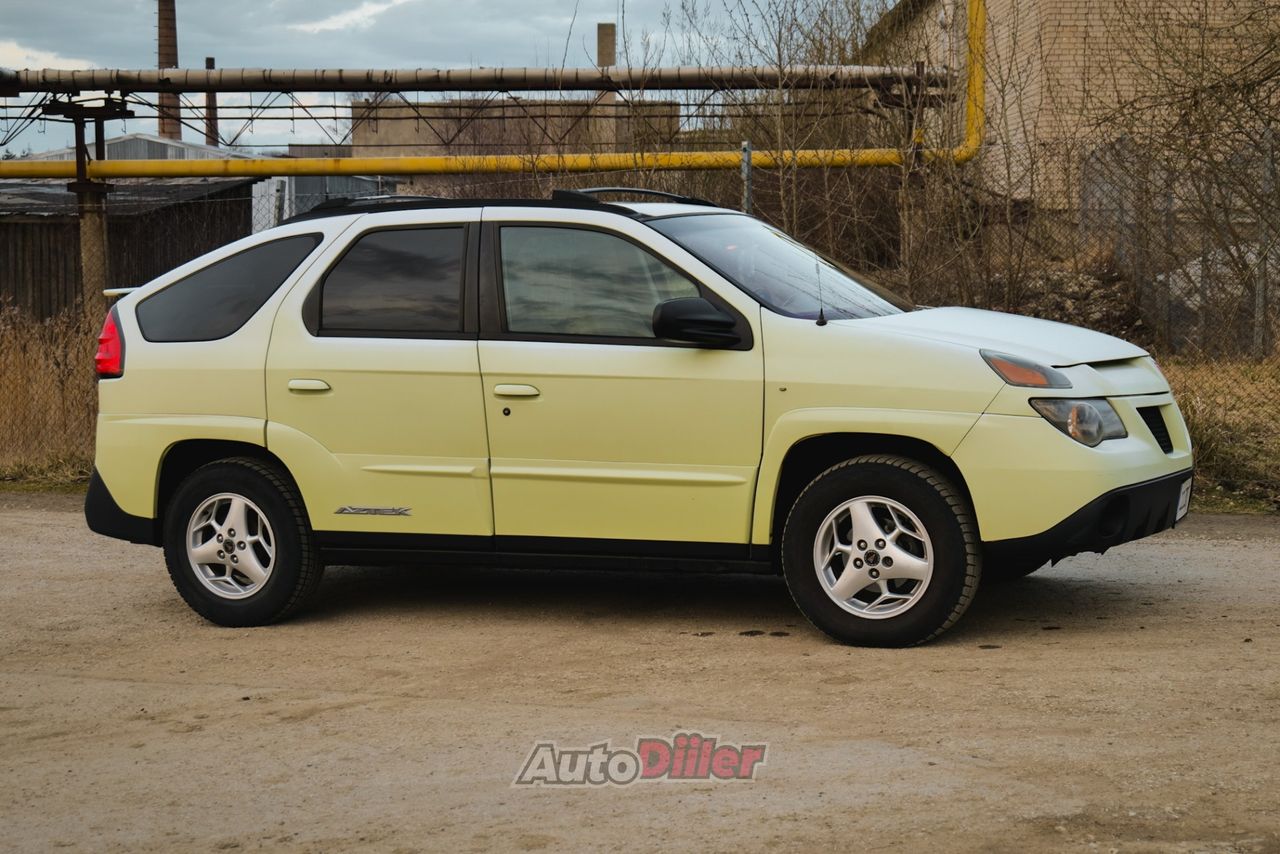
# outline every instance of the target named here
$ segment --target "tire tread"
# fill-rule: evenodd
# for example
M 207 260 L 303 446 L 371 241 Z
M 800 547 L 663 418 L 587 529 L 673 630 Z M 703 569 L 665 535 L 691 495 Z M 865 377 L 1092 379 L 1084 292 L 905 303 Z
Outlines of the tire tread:
M 967 610 L 978 590 L 981 574 L 981 545 L 976 523 L 968 504 L 951 482 L 931 467 L 908 458 L 890 454 L 870 454 L 851 458 L 831 466 L 812 479 L 799 494 L 789 510 L 783 529 L 783 536 L 790 525 L 792 515 L 804 496 L 827 476 L 854 465 L 878 464 L 898 468 L 923 480 L 940 495 L 954 514 L 959 526 L 965 549 L 965 577 L 962 592 L 950 614 L 932 633 L 907 645 L 914 646 L 930 642 L 953 626 Z M 809 617 L 788 584 L 788 591 L 797 607 L 817 630 L 824 631 Z
M 293 515 L 298 534 L 299 580 L 294 586 L 286 603 L 263 622 L 272 623 L 282 621 L 306 605 L 319 587 L 323 572 L 309 519 L 298 490 L 292 479 L 276 466 L 253 457 L 230 457 L 205 464 L 188 475 L 188 479 L 208 469 L 231 465 L 242 467 L 260 477 L 275 489 Z M 175 583 L 175 587 L 186 603 L 196 611 L 200 610 L 187 591 Z

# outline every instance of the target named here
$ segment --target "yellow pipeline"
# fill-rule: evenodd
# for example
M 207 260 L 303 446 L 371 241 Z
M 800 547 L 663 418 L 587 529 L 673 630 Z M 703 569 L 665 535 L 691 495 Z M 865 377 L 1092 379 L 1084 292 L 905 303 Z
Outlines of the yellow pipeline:
M 738 169 L 743 161 L 741 151 L 723 151 L 595 154 L 406 156 L 398 157 L 211 159 L 203 160 L 105 160 L 88 162 L 88 178 L 104 180 L 137 177 L 220 177 L 325 175 L 479 174 L 544 172 L 553 173 L 647 170 L 703 170 Z M 968 0 L 965 139 L 955 148 L 925 148 L 920 155 L 927 161 L 962 163 L 972 159 L 980 150 L 985 124 L 985 59 L 986 19 L 985 0 Z M 751 159 L 754 168 L 903 166 L 909 153 L 899 149 L 879 148 L 871 149 L 816 149 L 752 152 Z M 75 161 L 0 160 L 0 178 L 75 178 Z

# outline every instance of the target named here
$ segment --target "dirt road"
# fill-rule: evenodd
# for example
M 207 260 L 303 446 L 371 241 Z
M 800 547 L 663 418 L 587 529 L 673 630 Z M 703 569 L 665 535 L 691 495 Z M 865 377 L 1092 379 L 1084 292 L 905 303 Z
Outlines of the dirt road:
M 834 646 L 804 624 L 776 578 L 405 569 L 330 569 L 315 609 L 286 625 L 256 630 L 216 629 L 189 612 L 170 587 L 158 551 L 96 537 L 84 529 L 75 497 L 0 495 L 0 848 L 124 850 L 433 850 L 770 849 L 1280 851 L 1280 522 L 1273 518 L 1194 517 L 1177 531 L 1097 557 L 1078 557 L 1017 584 L 984 590 L 959 627 L 928 647 L 894 652 Z M 637 737 L 688 731 L 768 746 L 766 762 L 752 782 L 639 782 L 627 787 L 512 787 L 535 742 L 634 747 Z

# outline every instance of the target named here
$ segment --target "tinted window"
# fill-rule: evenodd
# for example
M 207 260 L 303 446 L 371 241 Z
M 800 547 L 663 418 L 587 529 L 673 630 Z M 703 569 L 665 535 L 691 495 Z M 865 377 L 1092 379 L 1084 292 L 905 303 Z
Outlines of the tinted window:
M 460 331 L 461 327 L 461 299 L 463 278 L 464 230 L 461 226 L 441 228 L 405 229 L 371 232 L 359 238 L 325 278 L 321 298 L 321 330 L 326 332 L 407 334 Z
M 865 281 L 779 230 L 751 217 L 740 215 L 712 214 L 673 217 L 649 222 L 651 226 L 679 244 L 774 311 L 791 316 L 816 319 L 820 311 L 829 319 L 865 318 L 899 313 L 912 307 L 908 301 L 869 281 Z
M 258 310 L 320 242 L 320 234 L 307 234 L 280 239 L 256 246 L 214 263 L 182 279 L 140 302 L 135 312 L 143 337 L 154 342 L 208 341 L 226 337 L 241 328 Z
M 511 332 L 616 337 L 653 338 L 652 317 L 657 304 L 675 298 L 700 296 L 697 287 L 689 279 L 630 242 L 606 233 L 568 228 L 509 226 L 501 229 L 501 257 L 507 328 Z

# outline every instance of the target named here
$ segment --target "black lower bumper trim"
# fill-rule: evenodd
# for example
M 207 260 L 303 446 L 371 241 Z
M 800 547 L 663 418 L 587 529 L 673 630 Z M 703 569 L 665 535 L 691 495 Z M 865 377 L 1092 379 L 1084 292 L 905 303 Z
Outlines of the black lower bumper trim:
M 745 572 L 772 572 L 769 549 L 752 549 L 746 544 L 490 535 L 471 536 L 325 531 L 314 532 L 326 564 L 408 564 L 425 562 L 496 565 L 529 568 L 600 568 Z
M 159 545 L 155 520 L 131 515 L 122 510 L 112 496 L 95 468 L 91 476 L 85 501 L 84 513 L 88 527 L 95 533 L 140 544 Z
M 1174 526 L 1181 487 L 1193 470 L 1188 469 L 1174 474 L 1113 490 L 1094 500 L 1051 529 L 1033 536 L 988 542 L 983 545 L 988 559 L 1005 562 L 1054 561 L 1084 552 L 1104 553 L 1108 548 L 1146 537 Z

